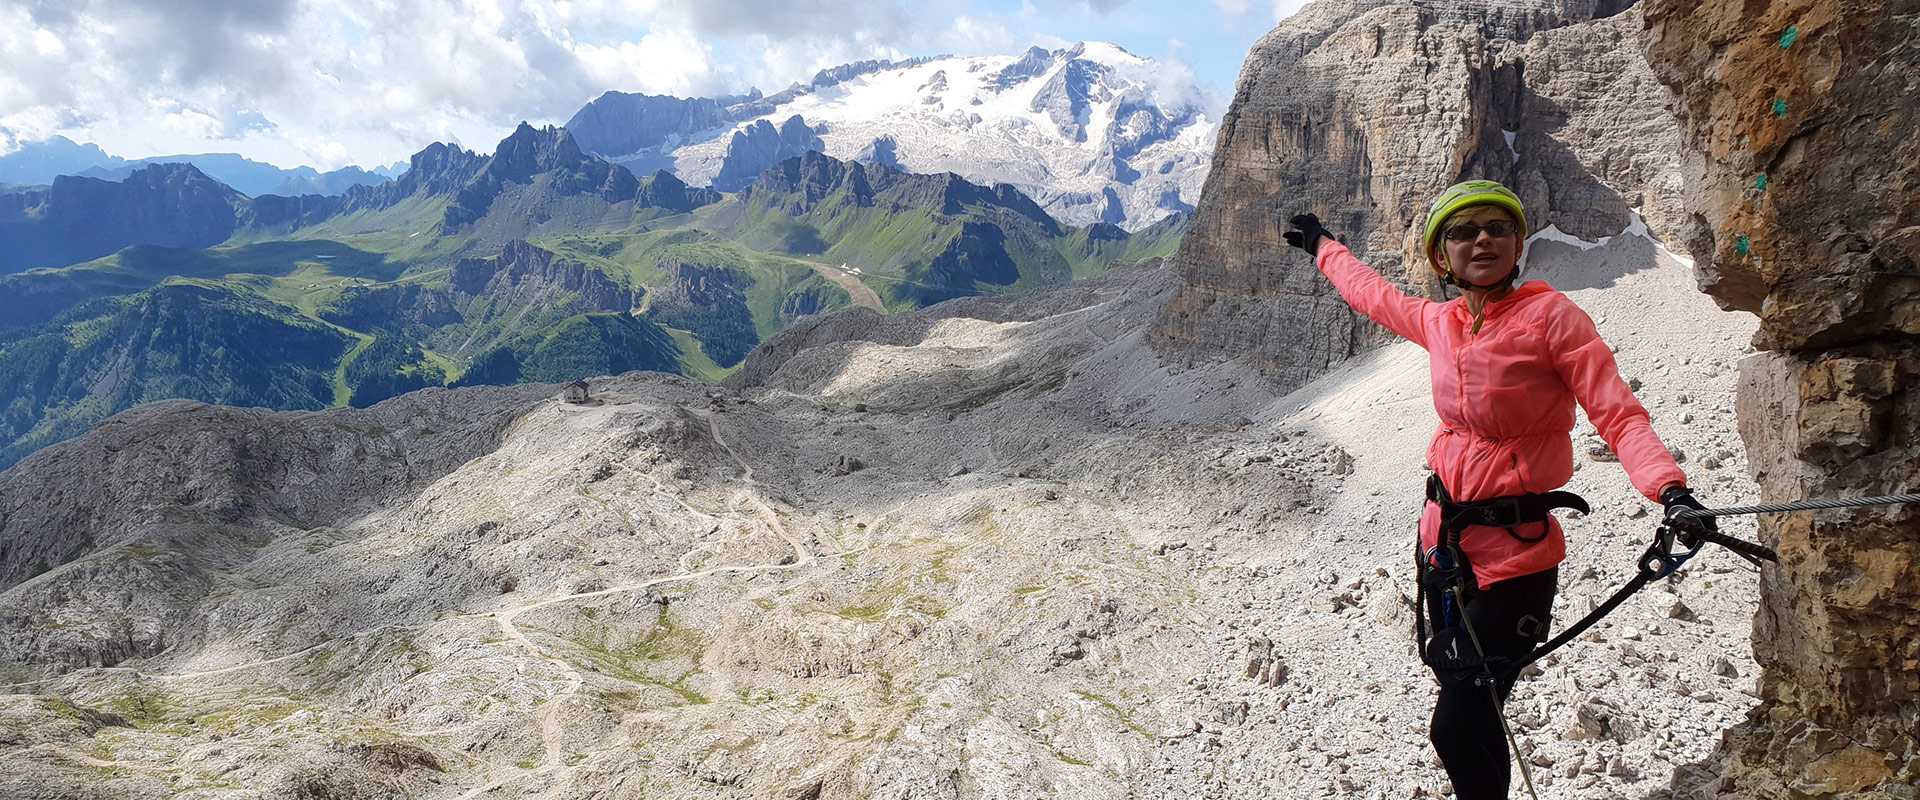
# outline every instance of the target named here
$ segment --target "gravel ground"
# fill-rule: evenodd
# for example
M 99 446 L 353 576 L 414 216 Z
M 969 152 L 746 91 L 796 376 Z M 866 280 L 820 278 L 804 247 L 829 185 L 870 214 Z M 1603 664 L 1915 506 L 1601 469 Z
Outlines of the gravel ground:
M 1412 652 L 1410 548 L 1432 418 L 1423 353 L 1406 343 L 1376 351 L 1285 397 L 1235 363 L 1171 372 L 1144 345 L 1144 332 L 1171 287 L 1171 270 L 1151 262 L 1033 298 L 955 303 L 910 316 L 836 319 L 843 332 L 755 369 L 759 385 L 736 392 L 642 373 L 596 382 L 597 405 L 542 404 L 508 427 L 498 448 L 453 469 L 424 490 L 309 530 L 274 529 L 270 542 L 194 577 L 196 625 L 161 654 L 10 687 L 0 698 L 0 788 L 24 796 L 80 785 L 103 796 L 248 797 L 1223 797 L 1443 797 L 1447 786 L 1424 737 L 1434 684 Z M 1520 685 L 1507 711 L 1543 798 L 1661 797 L 1676 770 L 1702 761 L 1755 702 L 1747 634 L 1755 608 L 1755 573 L 1729 554 L 1709 551 L 1626 605 Z M 1687 268 L 1636 236 L 1593 249 L 1538 242 L 1532 273 L 1565 288 L 1592 314 L 1707 503 L 1730 506 L 1755 496 L 1733 423 L 1734 372 L 1754 324 L 1694 291 Z M 1571 546 L 1555 617 L 1571 621 L 1626 580 L 1658 517 L 1581 424 L 1573 485 L 1597 510 L 1566 522 Z M 88 557 L 97 573 L 164 582 L 152 555 L 117 547 Z M 117 614 L 110 591 L 32 598 L 61 614 Z M 61 569 L 0 596 L 16 607 Z M 1726 531 L 1751 537 L 1751 521 L 1733 520 Z

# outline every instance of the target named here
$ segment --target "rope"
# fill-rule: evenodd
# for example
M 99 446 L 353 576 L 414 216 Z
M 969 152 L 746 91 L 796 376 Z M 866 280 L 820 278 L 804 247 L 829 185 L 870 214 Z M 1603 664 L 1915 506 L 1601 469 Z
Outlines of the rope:
M 1703 510 L 1680 508 L 1673 509 L 1673 515 L 1682 518 L 1734 516 L 1752 514 L 1892 505 L 1920 503 L 1920 494 L 1898 494 L 1873 497 L 1805 500 L 1781 504 L 1750 506 Z
M 1519 748 L 1518 742 L 1506 720 L 1504 705 L 1498 691 L 1498 680 L 1485 666 L 1489 662 L 1470 617 L 1466 612 L 1461 586 L 1457 584 L 1448 590 L 1460 611 L 1460 618 L 1480 659 L 1491 701 L 1515 760 L 1520 766 L 1526 788 L 1533 800 L 1539 800 L 1531 780 L 1529 767 Z

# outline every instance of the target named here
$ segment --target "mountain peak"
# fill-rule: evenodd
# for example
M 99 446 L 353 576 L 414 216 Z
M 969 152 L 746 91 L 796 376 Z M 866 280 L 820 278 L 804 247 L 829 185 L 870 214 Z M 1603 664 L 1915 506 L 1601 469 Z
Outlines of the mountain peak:
M 532 175 L 561 168 L 573 168 L 586 159 L 599 160 L 584 154 L 569 131 L 548 125 L 538 129 L 523 120 L 514 132 L 499 143 L 488 168 L 505 177 L 530 180 Z
M 1191 210 L 1198 201 L 1217 127 L 1208 98 L 1189 76 L 1107 42 L 1086 41 L 1056 51 L 1035 46 L 1011 55 L 862 61 L 819 71 L 810 81 L 753 101 L 723 106 L 712 101 L 667 99 L 642 101 L 603 94 L 568 122 L 582 149 L 642 173 L 666 167 L 691 184 L 732 192 L 780 161 L 814 149 L 840 159 L 885 163 L 915 173 L 954 172 L 977 184 L 1010 183 L 1039 203 L 1055 218 L 1079 225 L 1107 219 L 1134 230 L 1172 213 Z
M 899 61 L 877 60 L 865 60 L 823 69 L 816 73 L 811 80 L 809 85 L 816 89 L 832 86 L 859 76 L 890 69 L 906 68 L 926 63 L 943 57 L 928 57 L 922 56 Z M 793 87 L 800 87 L 796 82 Z
M 218 190 L 233 191 L 230 187 L 208 176 L 193 164 L 184 162 L 168 162 L 151 164 L 134 170 L 121 182 L 154 186 L 170 184 L 206 188 L 218 187 Z
M 1080 41 L 1063 52 L 1063 57 L 1090 60 L 1110 65 L 1146 63 L 1150 60 L 1137 55 L 1116 44 L 1102 41 Z
M 472 223 L 485 216 L 495 200 L 508 184 L 532 185 L 538 176 L 550 176 L 543 190 L 558 196 L 594 194 L 611 203 L 633 200 L 640 188 L 639 181 L 627 169 L 583 152 L 568 130 L 549 125 L 538 129 L 523 121 L 510 136 L 502 140 L 477 174 L 461 188 L 444 215 L 443 230 L 452 230 Z

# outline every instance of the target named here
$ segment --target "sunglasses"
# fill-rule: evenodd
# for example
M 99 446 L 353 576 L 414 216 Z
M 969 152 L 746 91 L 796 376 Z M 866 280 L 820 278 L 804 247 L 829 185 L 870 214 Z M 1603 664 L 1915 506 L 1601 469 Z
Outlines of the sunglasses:
M 1449 241 L 1469 241 L 1477 239 L 1483 231 L 1496 238 L 1511 236 L 1519 232 L 1519 224 L 1509 220 L 1494 220 L 1485 224 L 1465 223 L 1452 226 L 1446 229 L 1444 236 Z

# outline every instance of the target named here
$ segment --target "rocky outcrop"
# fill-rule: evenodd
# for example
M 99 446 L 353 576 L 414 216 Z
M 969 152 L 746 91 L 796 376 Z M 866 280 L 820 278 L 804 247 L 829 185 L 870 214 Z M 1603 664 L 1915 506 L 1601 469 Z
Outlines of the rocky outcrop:
M 318 310 L 319 316 L 333 323 L 360 330 L 379 330 L 410 326 L 437 328 L 471 321 L 467 315 L 477 300 L 486 300 L 484 314 L 499 314 L 502 308 L 519 309 L 530 304 L 541 306 L 541 313 L 627 312 L 637 301 L 636 292 L 615 282 L 603 272 L 516 239 L 508 243 L 497 257 L 463 259 L 455 264 L 445 284 L 398 283 L 388 285 L 344 287 L 339 297 Z
M 1743 363 L 1739 415 L 1751 465 L 1766 501 L 1920 491 L 1913 466 L 1920 458 L 1920 265 L 1920 143 L 1907 134 L 1920 119 L 1920 103 L 1910 88 L 1920 81 L 1920 52 L 1913 26 L 1920 4 L 1789 0 L 1758 9 L 1674 0 L 1648 0 L 1646 41 L 1650 59 L 1678 96 L 1676 107 L 1692 150 L 1687 243 L 1699 265 L 1703 289 L 1726 307 L 1759 315 L 1755 345 L 1769 351 Z M 1920 781 L 1920 670 L 1920 509 L 1900 508 L 1764 516 L 1760 532 L 1778 545 L 1782 563 L 1763 574 L 1763 605 L 1753 627 L 1762 705 L 1724 740 L 1718 784 L 1679 786 L 1701 797 L 1724 791 L 1767 800 L 1832 797 L 1911 800 Z
M 789 213 L 796 215 L 804 213 L 829 196 L 843 192 L 854 205 L 866 206 L 872 204 L 875 192 L 874 178 L 886 179 L 892 171 L 873 165 L 844 162 L 816 151 L 780 162 L 768 169 L 743 192 L 748 197 L 777 197 Z
M 342 211 L 386 208 L 414 195 L 448 195 L 458 191 L 477 175 L 489 159 L 453 144 L 433 143 L 410 157 L 408 170 L 395 180 L 388 183 L 350 188 L 341 197 Z
M 445 211 L 442 232 L 451 232 L 482 219 L 508 184 L 531 185 L 539 175 L 547 178 L 543 189 L 553 196 L 595 195 L 609 204 L 632 200 L 639 190 L 639 183 L 629 170 L 584 153 L 566 130 L 551 127 L 536 129 L 523 122 L 513 134 L 500 142 L 494 154 L 474 177 L 458 191 L 453 204 Z
M 990 75 L 985 82 L 987 86 L 997 89 L 1005 89 L 1046 74 L 1055 64 L 1055 54 L 1034 45 L 1009 64 Z
M 880 164 L 898 170 L 905 171 L 898 158 L 898 142 L 892 135 L 878 136 L 868 145 L 860 149 L 854 156 L 852 160 L 864 163 Z
M 1490 4 L 1461 2 L 1399 3 L 1352 0 L 1316 3 L 1263 37 L 1249 58 L 1223 128 L 1205 190 L 1178 257 L 1182 286 L 1153 332 L 1157 350 L 1181 364 L 1248 355 L 1281 387 L 1296 386 L 1382 339 L 1380 332 L 1348 310 L 1305 257 L 1280 241 L 1285 218 L 1314 211 L 1368 263 L 1401 285 L 1438 297 L 1440 290 L 1417 247 L 1427 205 L 1447 185 L 1473 176 L 1502 180 L 1521 193 L 1536 227 L 1555 223 L 1567 232 L 1593 239 L 1627 227 L 1629 207 L 1647 207 L 1649 224 L 1659 235 L 1677 215 L 1674 148 L 1678 131 L 1662 110 L 1667 97 L 1634 45 L 1639 18 L 1615 4 L 1565 0 Z
M 865 60 L 819 70 L 809 82 L 814 89 L 826 88 L 862 76 L 890 69 L 912 67 L 932 61 L 933 57 L 916 57 L 899 61 L 877 60 Z
M 1672 95 L 1654 75 L 1640 46 L 1641 16 L 1637 8 L 1584 24 L 1541 31 L 1528 40 L 1519 60 L 1521 83 L 1517 100 L 1501 118 L 1502 130 L 1514 130 L 1509 153 L 1484 145 L 1479 152 L 1483 174 L 1501 175 L 1501 158 L 1510 159 L 1511 173 L 1504 179 L 1524 200 L 1536 229 L 1551 224 L 1563 232 L 1589 240 L 1618 233 L 1629 225 L 1629 211 L 1637 209 L 1655 236 L 1674 243 L 1683 220 L 1680 129 L 1667 108 Z
M 369 409 L 295 413 L 215 406 L 176 400 L 142 406 L 105 421 L 84 437 L 47 447 L 0 476 L 0 590 L 9 596 L 0 618 L 0 659 L 38 661 L 67 667 L 111 665 L 126 658 L 157 653 L 193 624 L 177 613 L 203 599 L 205 574 L 255 556 L 269 530 L 311 529 L 413 493 L 496 445 L 505 426 L 554 392 L 550 384 L 514 387 L 416 392 Z M 109 618 L 46 624 L 65 615 L 48 612 L 77 601 L 115 605 L 120 612 Z
M 647 299 L 648 319 L 662 325 L 690 331 L 700 340 L 706 353 L 721 367 L 732 367 L 760 342 L 744 292 L 752 286 L 752 278 L 740 271 L 722 266 L 690 264 L 670 259 L 661 261 L 657 267 L 668 277 L 666 283 L 652 290 Z
M 231 236 L 250 206 L 246 197 L 188 164 L 162 164 L 140 168 L 121 181 L 65 176 L 57 177 L 51 186 L 0 195 L 0 239 L 8 244 L 0 256 L 0 275 L 38 267 L 58 267 L 105 256 L 132 245 L 145 244 L 197 248 L 215 245 Z
M 721 199 L 720 193 L 705 187 L 690 187 L 670 172 L 659 170 L 643 183 L 636 196 L 636 205 L 641 207 L 658 208 L 681 212 L 687 212 L 699 207 L 717 202 Z
M 1064 137 L 1071 141 L 1084 142 L 1088 138 L 1085 126 L 1092 104 L 1110 100 L 1112 95 L 1101 79 L 1107 72 L 1102 65 L 1078 58 L 1082 54 L 1078 50 L 1064 54 L 1067 59 L 1065 66 L 1050 77 L 1035 94 L 1029 104 L 1030 110 L 1046 114 Z
M 781 304 L 780 315 L 784 327 L 789 327 L 804 317 L 816 315 L 848 306 L 851 301 L 850 295 L 844 290 L 836 286 L 814 286 L 788 294 Z
M 735 119 L 718 100 L 706 98 L 685 99 L 674 97 L 608 91 L 581 108 L 564 126 L 586 151 L 612 156 L 629 154 L 733 123 Z
M 793 115 L 777 127 L 765 120 L 759 120 L 733 133 L 718 174 L 713 178 L 712 187 L 722 191 L 736 191 L 748 185 L 764 171 L 779 162 L 811 152 L 825 151 L 825 145 L 817 132 L 798 115 Z
M 1038 225 L 1047 235 L 1056 236 L 1063 232 L 1057 221 L 1016 188 L 1006 184 L 981 186 L 952 173 L 929 175 L 908 173 L 877 163 L 846 162 L 817 152 L 810 152 L 772 166 L 747 189 L 747 194 L 775 198 L 790 215 L 798 216 L 807 213 L 825 198 L 842 193 L 856 205 L 870 206 L 880 202 L 896 210 L 922 210 L 957 216 L 972 206 L 990 206 L 1006 210 Z
M 453 267 L 450 285 L 461 305 L 480 295 L 508 296 L 525 286 L 544 293 L 567 293 L 577 297 L 576 312 L 600 311 L 625 312 L 634 306 L 634 291 L 615 282 L 604 273 L 579 262 L 556 257 L 554 253 L 522 241 L 508 243 L 498 258 L 484 259 L 464 259 Z

